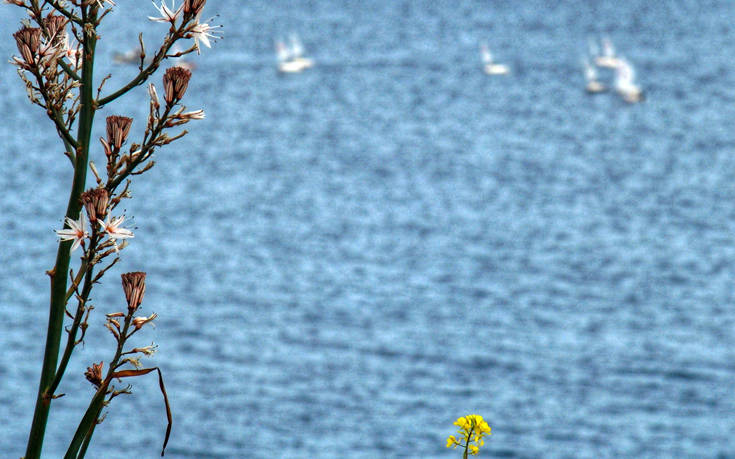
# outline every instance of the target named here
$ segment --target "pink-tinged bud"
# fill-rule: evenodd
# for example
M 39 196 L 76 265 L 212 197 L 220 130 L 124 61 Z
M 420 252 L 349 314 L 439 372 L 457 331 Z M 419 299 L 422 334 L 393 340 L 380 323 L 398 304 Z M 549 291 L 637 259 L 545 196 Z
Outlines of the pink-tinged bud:
M 205 114 L 203 110 L 198 110 L 189 112 L 185 112 L 175 115 L 176 119 L 188 121 L 191 120 L 200 120 L 205 118 Z
M 182 99 L 186 91 L 191 75 L 191 71 L 179 66 L 167 69 L 163 77 L 163 81 L 165 92 L 165 99 L 168 105 L 169 105 Z
M 65 27 L 67 23 L 67 19 L 63 16 L 59 15 L 54 15 L 49 13 L 43 21 L 50 38 L 54 38 L 54 43 L 59 43 L 65 34 Z
M 107 125 L 106 123 L 107 140 L 108 144 L 119 150 L 127 137 L 129 133 L 133 120 L 134 119 L 122 116 L 108 116 L 106 119 Z
M 109 144 L 104 138 L 100 138 L 100 141 L 103 147 L 104 152 L 106 157 L 108 158 L 108 163 L 113 155 L 112 149 Z
M 154 85 L 150 83 L 148 88 L 151 101 L 155 109 L 158 109 L 160 106 L 158 95 Z
M 151 346 L 147 346 L 140 348 L 136 348 L 132 349 L 132 352 L 137 352 L 142 353 L 147 356 L 152 356 L 156 351 L 157 350 L 157 346 L 153 345 L 149 345 Z
M 88 381 L 92 383 L 95 387 L 99 388 L 102 384 L 102 376 L 103 362 L 102 361 L 98 364 L 93 363 L 91 367 L 88 367 L 85 373 L 85 376 Z
M 33 63 L 38 52 L 40 46 L 41 28 L 36 28 L 24 27 L 13 34 L 19 51 L 22 57 L 26 63 L 31 64 Z
M 185 15 L 190 16 L 188 15 L 194 16 L 198 15 L 202 10 L 206 3 L 206 0 L 185 0 L 183 10 Z
M 143 299 L 145 291 L 145 282 L 146 272 L 129 272 L 121 275 L 122 279 L 122 283 L 126 299 L 128 303 L 128 309 L 132 311 L 136 310 L 140 305 Z
M 107 213 L 107 208 L 109 200 L 109 194 L 105 188 L 95 188 L 85 191 L 80 197 L 81 200 L 87 212 L 90 222 L 94 225 L 97 220 L 104 220 Z

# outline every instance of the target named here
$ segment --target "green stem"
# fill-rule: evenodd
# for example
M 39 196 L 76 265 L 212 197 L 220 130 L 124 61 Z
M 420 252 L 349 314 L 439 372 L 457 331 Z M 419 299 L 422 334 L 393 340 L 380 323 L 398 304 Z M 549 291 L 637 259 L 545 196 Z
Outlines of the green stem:
M 35 409 L 26 451 L 25 459 L 36 459 L 40 458 L 53 393 L 49 389 L 57 377 L 56 372 L 66 304 L 67 274 L 69 269 L 71 241 L 60 242 L 57 252 L 56 264 L 50 272 L 51 284 L 49 318 L 45 351 Z M 66 213 L 66 217 L 77 219 L 81 210 L 80 196 L 85 189 L 90 138 L 95 110 L 93 94 L 93 81 L 94 53 L 96 42 L 96 35 L 93 28 L 85 32 L 83 46 L 82 80 L 80 90 L 80 119 L 76 142 L 76 155 L 75 170 Z M 84 17 L 85 24 L 94 24 L 94 15 L 90 18 Z
M 150 64 L 129 82 L 121 88 L 113 93 L 98 100 L 97 103 L 100 108 L 107 104 L 120 97 L 134 88 L 145 83 L 150 76 L 157 70 L 161 63 L 165 58 L 169 50 L 181 34 L 185 24 L 183 22 L 180 27 L 174 33 L 173 38 L 168 37 L 160 49 L 155 55 Z
M 75 435 L 63 459 L 77 459 L 81 447 L 86 437 L 91 436 L 93 432 L 93 426 L 96 424 L 98 416 L 104 405 L 104 400 L 107 390 L 107 384 L 103 384 L 98 390 L 91 402 L 75 433 Z
M 81 265 L 86 271 L 84 283 L 72 325 L 68 332 L 67 341 L 63 355 L 57 369 L 55 378 L 49 388 L 48 393 L 54 393 L 60 383 L 76 343 L 76 336 L 84 314 L 87 301 L 93 285 L 93 276 L 94 266 L 89 266 L 85 260 Z M 92 259 L 96 254 L 96 246 L 97 234 L 96 229 L 93 229 L 90 248 L 87 254 L 87 259 Z
M 89 445 L 91 441 L 92 435 L 97 424 L 97 422 L 93 423 L 91 428 L 84 440 L 84 441 L 81 446 L 80 451 L 77 457 L 77 459 L 83 459 L 86 454 Z
M 159 119 L 158 123 L 152 130 L 149 136 L 144 139 L 140 154 L 137 159 L 132 161 L 128 164 L 123 172 L 118 174 L 113 178 L 108 179 L 106 186 L 107 191 L 111 195 L 124 179 L 134 172 L 135 168 L 150 157 L 151 152 L 155 147 L 155 141 L 163 131 L 165 124 L 167 118 L 173 108 L 173 105 L 167 105 L 163 114 Z
M 91 402 L 77 429 L 68 449 L 64 459 L 82 459 L 86 450 L 86 446 L 82 452 L 83 443 L 88 443 L 93 433 L 100 413 L 104 405 L 104 398 L 107 393 L 113 374 L 119 365 L 119 361 L 122 355 L 125 342 L 128 335 L 128 331 L 133 318 L 133 312 L 128 311 L 119 339 L 115 355 L 110 363 L 106 377 Z
M 471 427 L 468 433 L 468 435 L 466 441 L 465 448 L 463 456 L 463 459 L 468 459 L 468 450 L 472 434 L 472 432 L 474 428 L 472 427 Z

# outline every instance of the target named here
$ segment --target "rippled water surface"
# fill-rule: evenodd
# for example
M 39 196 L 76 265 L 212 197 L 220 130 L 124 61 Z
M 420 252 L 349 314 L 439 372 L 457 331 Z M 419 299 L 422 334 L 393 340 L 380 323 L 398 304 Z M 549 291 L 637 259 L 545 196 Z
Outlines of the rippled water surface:
M 93 389 L 81 374 L 90 363 L 111 358 L 113 341 L 102 327 L 103 314 L 124 307 L 118 273 L 139 270 L 149 272 L 144 312 L 160 314 L 157 327 L 141 334 L 138 344 L 159 343 L 153 364 L 161 366 L 175 414 L 167 458 L 325 457 L 460 457 L 443 446 L 457 416 L 475 412 L 484 415 L 494 430 L 482 453 L 490 457 L 735 457 L 735 287 L 735 63 L 735 9 L 729 1 L 631 2 L 496 2 L 462 1 L 284 2 L 210 0 L 207 8 L 224 25 L 225 39 L 202 53 L 187 96 L 189 109 L 205 108 L 207 120 L 190 126 L 191 135 L 157 154 L 155 169 L 133 182 L 134 199 L 125 203 L 137 232 L 118 269 L 96 291 L 88 340 L 71 364 L 52 412 L 44 458 L 60 457 Z M 1 136 L 0 270 L 0 457 L 21 457 L 31 417 L 46 327 L 48 287 L 44 271 L 54 265 L 55 229 L 60 227 L 72 171 L 40 110 L 30 108 L 12 67 L 4 65 Z M 87 455 L 94 458 L 157 457 L 166 421 L 156 377 L 134 382 L 134 396 L 116 398 Z M 648 100 L 628 106 L 612 94 L 586 96 L 579 62 L 590 36 L 608 35 L 633 64 Z M 139 29 L 151 45 L 166 27 L 142 22 L 153 6 L 139 9 L 117 12 L 101 34 L 100 51 L 107 62 L 115 49 L 133 48 Z M 300 75 L 279 75 L 274 68 L 273 39 L 297 31 L 317 66 Z M 134 115 L 133 136 L 141 136 L 147 95 L 141 88 L 100 113 Z M 494 78 L 480 72 L 478 47 L 485 40 L 513 74 Z M 101 62 L 97 73 L 115 72 L 109 89 L 131 78 L 133 69 Z M 7 26 L 0 49 L 6 58 L 16 51 Z M 14 25 L 20 16 L 7 4 L 1 13 Z M 100 117 L 94 137 L 104 135 Z

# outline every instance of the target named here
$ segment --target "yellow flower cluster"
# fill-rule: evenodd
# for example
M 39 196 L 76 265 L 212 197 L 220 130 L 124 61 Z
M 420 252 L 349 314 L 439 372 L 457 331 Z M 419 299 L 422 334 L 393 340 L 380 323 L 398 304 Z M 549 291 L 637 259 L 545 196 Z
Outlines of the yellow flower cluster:
M 484 445 L 484 435 L 491 435 L 491 428 L 480 415 L 473 414 L 458 418 L 454 425 L 459 427 L 458 433 L 460 438 L 455 437 L 454 435 L 450 435 L 447 440 L 447 448 L 460 446 L 465 448 L 465 458 L 468 452 L 472 455 L 478 455 L 480 447 Z

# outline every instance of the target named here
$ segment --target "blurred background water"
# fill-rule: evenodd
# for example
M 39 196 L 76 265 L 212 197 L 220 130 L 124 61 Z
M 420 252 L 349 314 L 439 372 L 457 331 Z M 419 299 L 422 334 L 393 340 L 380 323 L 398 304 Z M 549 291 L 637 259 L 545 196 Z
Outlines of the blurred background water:
M 157 327 L 141 333 L 138 344 L 159 343 L 160 350 L 150 363 L 162 367 L 175 416 L 167 455 L 173 458 L 320 457 L 459 457 L 443 447 L 457 416 L 479 412 L 494 430 L 481 455 L 491 457 L 735 457 L 735 311 L 735 202 L 734 7 L 728 1 L 626 2 L 398 1 L 348 2 L 211 0 L 207 7 L 227 37 L 201 54 L 185 101 L 190 109 L 205 108 L 207 120 L 190 125 L 191 135 L 156 154 L 156 168 L 133 182 L 134 198 L 125 204 L 137 231 L 118 268 L 96 291 L 88 341 L 73 360 L 52 411 L 44 457 L 61 457 L 93 388 L 81 375 L 88 364 L 111 358 L 113 339 L 102 328 L 103 314 L 124 307 L 118 273 L 139 270 L 149 272 L 143 313 L 158 312 Z M 0 346 L 0 457 L 21 457 L 34 403 L 47 320 L 48 285 L 44 270 L 51 268 L 72 172 L 43 113 L 30 107 L 12 66 L 0 67 L 4 84 L 0 218 Z M 156 377 L 134 381 L 134 396 L 117 398 L 96 434 L 88 458 L 157 457 L 166 426 Z M 607 35 L 635 66 L 648 100 L 629 106 L 613 94 L 586 96 L 580 62 L 589 38 Z M 154 7 L 118 0 L 119 9 L 101 32 L 99 76 L 115 71 L 110 88 L 129 80 L 135 69 L 111 64 L 113 52 L 134 48 L 138 30 L 152 47 L 166 27 L 144 21 Z M 296 76 L 275 72 L 274 39 L 298 32 L 317 67 Z M 143 132 L 147 95 L 142 87 L 100 113 L 134 115 L 133 140 Z M 498 59 L 513 68 L 509 77 L 490 77 L 481 72 L 478 45 L 487 41 Z M 10 35 L 21 15 L 6 5 L 1 55 L 17 54 Z M 104 122 L 99 117 L 94 137 L 103 136 Z

